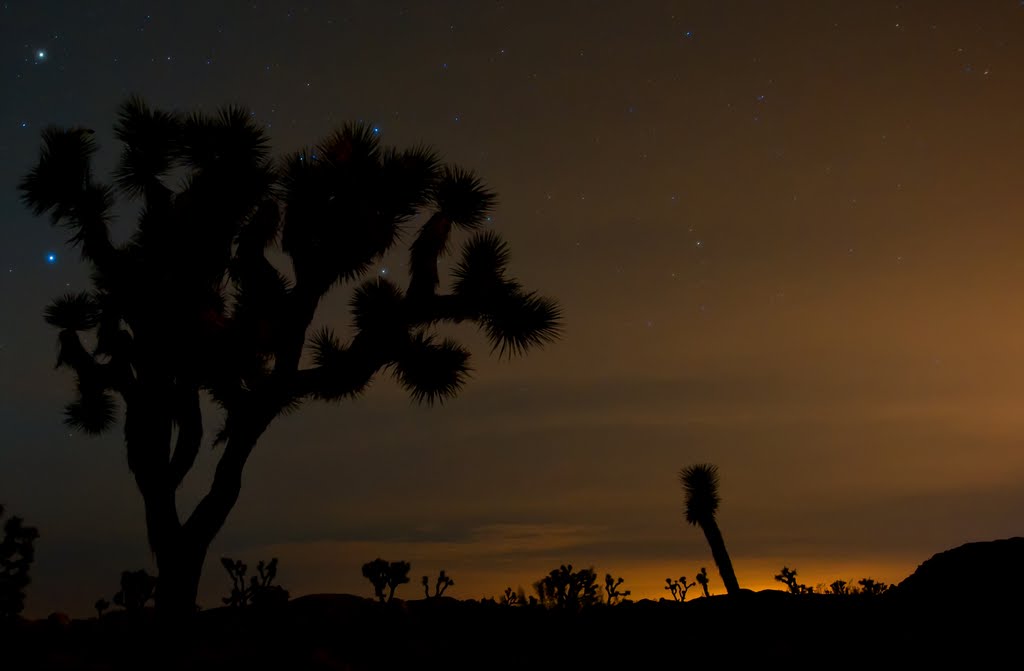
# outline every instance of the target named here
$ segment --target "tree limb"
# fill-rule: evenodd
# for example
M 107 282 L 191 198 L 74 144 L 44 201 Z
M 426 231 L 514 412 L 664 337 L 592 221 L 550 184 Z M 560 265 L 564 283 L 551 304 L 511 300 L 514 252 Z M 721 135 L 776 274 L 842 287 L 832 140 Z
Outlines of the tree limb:
M 175 412 L 175 419 L 178 429 L 178 434 L 173 454 L 169 464 L 171 486 L 175 489 L 180 486 L 183 480 L 194 465 L 201 443 L 203 431 L 198 389 L 193 387 L 185 391 L 179 391 Z

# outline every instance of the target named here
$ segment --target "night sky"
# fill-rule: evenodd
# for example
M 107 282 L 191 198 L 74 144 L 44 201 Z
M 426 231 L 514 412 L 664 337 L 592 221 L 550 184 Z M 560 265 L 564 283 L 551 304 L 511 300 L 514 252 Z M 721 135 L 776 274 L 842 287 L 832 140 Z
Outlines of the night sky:
M 347 119 L 372 122 L 387 145 L 432 144 L 449 160 L 477 171 L 500 196 L 492 224 L 511 244 L 513 274 L 563 305 L 565 329 L 560 342 L 511 361 L 491 357 L 482 335 L 456 329 L 475 351 L 475 375 L 459 397 L 438 408 L 417 407 L 391 380 L 381 377 L 361 400 L 340 405 L 312 404 L 275 422 L 249 460 L 240 500 L 210 552 L 199 598 L 214 607 L 231 586 L 216 558 L 280 559 L 278 581 L 295 596 L 318 592 L 373 593 L 358 567 L 376 557 L 411 561 L 413 580 L 397 596 L 420 596 L 419 576 L 445 569 L 457 582 L 448 595 L 478 599 L 530 584 L 563 562 L 623 576 L 634 597 L 665 597 L 664 581 L 708 567 L 713 592 L 724 593 L 701 530 L 685 524 L 678 470 L 695 462 L 715 462 L 721 474 L 719 521 L 742 587 L 768 589 L 784 564 L 808 585 L 865 578 L 897 583 L 933 554 L 966 542 L 1022 535 L 1024 464 L 1024 226 L 1024 4 L 1015 0 L 506 2 L 136 2 L 9 0 L 0 6 L 0 503 L 41 530 L 25 614 L 88 614 L 95 598 L 114 594 L 122 569 L 155 569 L 146 545 L 141 501 L 126 464 L 120 428 L 99 439 L 78 435 L 61 425 L 63 405 L 72 398 L 72 374 L 54 369 L 57 333 L 42 320 L 43 307 L 60 292 L 87 289 L 87 272 L 59 231 L 21 205 L 15 185 L 37 159 L 40 130 L 50 124 L 94 127 L 100 145 L 99 176 L 109 176 L 118 148 L 111 131 L 118 104 L 135 92 L 155 107 L 184 111 L 241 103 L 266 127 L 278 154 L 312 144 Z M 219 452 L 204 448 L 199 469 L 182 491 L 182 510 L 197 500 Z M 339 290 L 323 306 L 319 323 L 346 324 L 346 294 Z M 401 254 L 376 269 L 404 277 Z M 125 208 L 118 230 L 129 231 L 133 212 Z

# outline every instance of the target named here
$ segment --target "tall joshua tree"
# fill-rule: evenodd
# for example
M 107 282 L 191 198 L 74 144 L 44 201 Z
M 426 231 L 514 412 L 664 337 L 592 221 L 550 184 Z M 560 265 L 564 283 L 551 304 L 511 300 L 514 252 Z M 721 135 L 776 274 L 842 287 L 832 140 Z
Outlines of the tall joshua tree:
M 710 547 L 712 554 L 728 594 L 736 594 L 740 590 L 731 561 L 715 517 L 720 501 L 718 493 L 718 471 L 716 466 L 709 464 L 697 464 L 683 468 L 679 476 L 685 495 L 685 514 L 687 522 L 701 528 Z
M 123 406 L 126 459 L 143 498 L 148 540 L 159 570 L 157 609 L 166 616 L 192 613 L 206 551 L 239 497 L 243 468 L 259 439 L 276 417 L 310 399 L 337 403 L 357 397 L 378 373 L 392 374 L 416 401 L 429 404 L 455 396 L 470 374 L 470 352 L 457 342 L 437 336 L 436 324 L 472 322 L 482 329 L 496 353 L 510 357 L 557 339 L 561 323 L 558 304 L 524 288 L 507 274 L 509 248 L 485 223 L 496 198 L 474 174 L 443 162 L 431 148 L 385 149 L 372 127 L 348 124 L 316 145 L 272 161 L 266 135 L 244 109 L 185 115 L 156 110 L 134 97 L 121 105 L 114 132 L 124 148 L 110 186 L 93 175 L 94 132 L 85 128 L 45 129 L 38 163 L 19 184 L 24 203 L 71 231 L 70 241 L 92 270 L 92 290 L 58 297 L 45 311 L 45 319 L 60 332 L 57 365 L 72 369 L 77 397 L 66 407 L 66 423 L 88 434 L 112 429 Z M 204 432 L 200 403 L 205 394 L 219 406 L 222 422 L 212 443 L 221 450 L 211 487 L 189 515 L 179 516 L 175 493 L 195 462 Z M 325 328 L 309 333 L 319 304 L 330 289 L 351 284 L 351 326 L 346 339 Z M 408 280 L 404 286 L 371 270 L 412 225 Z M 115 243 L 108 231 L 116 195 L 138 203 L 138 221 L 126 243 Z M 452 267 L 452 282 L 441 284 L 439 264 L 460 232 L 470 233 Z M 285 259 L 284 273 L 270 259 Z

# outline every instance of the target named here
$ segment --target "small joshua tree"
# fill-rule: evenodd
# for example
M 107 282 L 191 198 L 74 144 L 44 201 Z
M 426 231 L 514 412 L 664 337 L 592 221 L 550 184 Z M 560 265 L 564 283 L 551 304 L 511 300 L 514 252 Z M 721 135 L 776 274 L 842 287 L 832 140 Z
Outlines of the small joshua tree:
M 515 591 L 509 586 L 504 591 L 501 602 L 503 605 L 511 607 L 524 604 L 526 601 L 522 594 Z
M 699 572 L 696 576 L 696 582 L 700 584 L 705 597 L 710 597 L 709 586 L 709 580 L 706 568 L 702 567 Z
M 678 582 L 674 581 L 670 578 L 666 578 L 667 585 L 664 589 L 669 590 L 674 600 L 680 602 L 684 602 L 689 589 L 696 585 L 696 582 L 692 582 L 687 584 L 685 576 L 680 577 Z
M 388 562 L 380 557 L 362 566 L 362 574 L 370 581 L 374 588 L 376 598 L 382 603 L 392 601 L 397 587 L 402 584 L 410 582 L 408 574 L 411 568 L 410 564 L 404 561 Z M 390 591 L 385 597 L 385 587 Z
M 233 583 L 230 595 L 222 599 L 224 604 L 235 607 L 244 607 L 251 604 L 255 605 L 286 602 L 289 596 L 288 592 L 279 586 L 270 584 L 276 576 L 278 558 L 273 558 L 267 565 L 261 560 L 257 566 L 258 575 L 250 577 L 249 584 L 246 586 L 246 577 L 247 567 L 244 563 L 225 557 L 220 561 L 231 577 Z
M 135 571 L 123 571 L 120 580 L 121 589 L 113 596 L 113 603 L 131 612 L 141 611 L 145 608 L 148 601 L 154 599 L 157 582 L 157 578 L 149 575 L 145 568 Z
M 614 580 L 611 574 L 606 574 L 605 579 L 605 589 L 607 596 L 607 604 L 614 605 L 618 599 L 623 599 L 631 594 L 631 590 L 626 590 L 621 592 L 617 589 L 623 584 L 624 580 L 621 576 Z
M 842 580 L 836 580 L 829 585 L 829 594 L 844 596 L 850 594 L 850 590 L 847 582 Z
M 387 584 L 389 589 L 388 602 L 393 601 L 395 590 L 400 585 L 410 582 L 409 573 L 411 566 L 409 562 L 401 561 L 389 563 L 388 581 Z
M 569 564 L 560 566 L 534 585 L 541 604 L 550 608 L 577 610 L 594 605 L 600 602 L 596 574 L 592 568 L 573 571 L 573 566 Z
M 814 589 L 806 585 L 796 582 L 797 571 L 784 566 L 781 570 L 780 574 L 777 574 L 774 579 L 786 585 L 789 592 L 793 594 L 809 594 L 813 593 Z
M 883 594 L 889 590 L 891 586 L 883 582 L 877 582 L 870 578 L 865 578 L 858 581 L 858 583 L 861 587 L 861 594 L 868 596 L 877 596 Z
M 102 619 L 103 613 L 110 607 L 110 603 L 104 598 L 100 598 L 94 603 L 94 607 L 97 612 L 97 619 Z
M 0 620 L 12 619 L 18 616 L 24 608 L 25 590 L 30 583 L 29 570 L 34 560 L 34 542 L 39 536 L 36 528 L 23 525 L 21 517 L 12 516 L 4 523 L 4 534 L 0 544 Z M 0 518 L 4 513 L 4 508 L 0 504 Z
M 454 580 L 447 576 L 445 571 L 442 569 L 436 581 L 433 597 L 429 591 L 429 580 L 428 576 L 424 575 L 421 582 L 424 589 L 426 598 L 436 598 L 442 596 L 446 589 L 454 585 Z
M 375 597 L 382 603 L 386 600 L 385 596 L 385 592 L 388 582 L 388 562 L 380 558 L 367 563 L 362 566 L 362 573 L 373 585 Z

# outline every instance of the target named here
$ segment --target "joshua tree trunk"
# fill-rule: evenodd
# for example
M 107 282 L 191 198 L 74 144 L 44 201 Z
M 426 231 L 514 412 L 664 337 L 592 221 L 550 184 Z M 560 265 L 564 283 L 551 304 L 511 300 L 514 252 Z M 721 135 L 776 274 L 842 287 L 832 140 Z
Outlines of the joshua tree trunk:
M 153 431 L 153 426 L 170 425 L 169 414 L 159 418 L 155 412 L 167 412 L 162 405 L 155 403 L 149 406 L 160 410 L 127 417 L 126 438 L 130 465 L 144 501 L 149 542 L 157 563 L 156 609 L 163 620 L 182 621 L 194 613 L 202 570 L 210 544 L 225 522 L 240 493 L 242 471 L 250 453 L 270 421 L 265 417 L 257 419 L 259 413 L 248 413 L 249 421 L 236 421 L 225 445 L 209 491 L 184 523 L 180 521 L 175 500 L 176 490 L 193 463 L 201 438 L 201 428 L 193 427 L 188 413 L 176 412 L 178 433 L 173 456 L 169 457 L 171 438 L 169 429 Z M 195 403 L 195 419 L 198 423 L 198 395 L 189 399 Z M 140 415 L 142 422 L 132 422 Z
M 700 526 L 704 533 L 713 557 L 728 594 L 738 594 L 740 589 L 724 540 L 716 521 L 712 515 L 700 521 Z
M 199 582 L 208 547 L 192 542 L 183 541 L 158 553 L 156 559 L 159 572 L 156 595 L 156 606 L 159 616 L 166 621 L 175 622 L 184 621 L 194 613 L 196 608 Z

